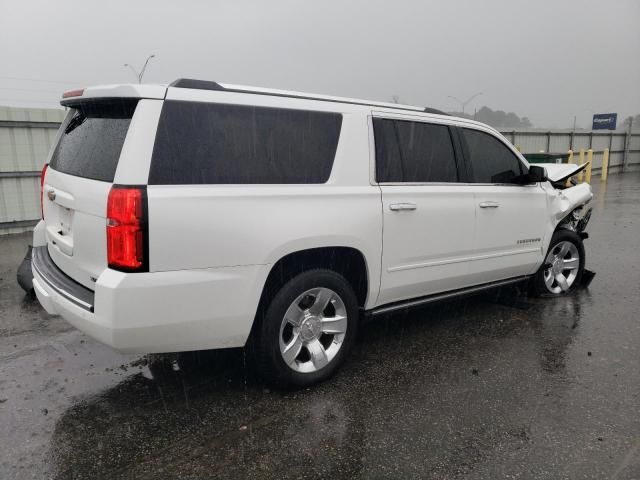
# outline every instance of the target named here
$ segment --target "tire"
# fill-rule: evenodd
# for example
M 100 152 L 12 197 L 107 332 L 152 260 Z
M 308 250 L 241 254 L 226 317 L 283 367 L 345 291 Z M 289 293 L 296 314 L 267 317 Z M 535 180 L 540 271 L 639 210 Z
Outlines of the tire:
M 546 255 L 543 263 L 534 276 L 531 282 L 531 293 L 535 296 L 551 296 L 566 295 L 572 293 L 580 284 L 584 270 L 586 257 L 582 238 L 575 232 L 565 229 L 561 229 L 554 232 Z
M 258 372 L 271 384 L 281 387 L 305 387 L 322 381 L 332 376 L 343 362 L 353 345 L 357 332 L 359 310 L 356 296 L 351 286 L 344 277 L 330 270 L 314 269 L 297 275 L 281 287 L 270 301 L 254 333 L 254 346 Z

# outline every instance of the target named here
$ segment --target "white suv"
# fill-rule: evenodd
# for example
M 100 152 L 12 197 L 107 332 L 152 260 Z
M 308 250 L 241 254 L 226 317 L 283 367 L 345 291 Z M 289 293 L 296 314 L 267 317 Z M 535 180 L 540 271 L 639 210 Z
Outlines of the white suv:
M 592 195 L 588 183 L 565 188 L 565 179 L 577 171 L 574 165 L 547 165 L 547 169 L 531 166 L 497 131 L 483 124 L 422 108 L 181 79 L 168 86 L 150 85 L 99 86 L 65 93 L 61 103 L 70 108 L 42 174 L 42 220 L 34 230 L 33 283 L 38 299 L 48 313 L 61 315 L 82 331 L 120 351 L 147 353 L 252 346 L 256 363 L 271 380 L 281 384 L 307 385 L 330 376 L 345 358 L 355 338 L 361 313 L 374 315 L 526 280 L 536 294 L 565 294 L 579 283 L 585 259 L 582 241 Z

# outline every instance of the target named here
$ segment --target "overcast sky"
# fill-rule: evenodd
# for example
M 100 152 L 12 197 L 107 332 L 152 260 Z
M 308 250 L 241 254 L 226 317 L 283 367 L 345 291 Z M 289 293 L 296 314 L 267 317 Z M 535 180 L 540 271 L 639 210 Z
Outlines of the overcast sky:
M 390 101 L 396 94 L 402 103 L 425 105 L 447 110 L 460 110 L 449 95 L 464 99 L 480 91 L 484 93 L 468 105 L 467 112 L 484 105 L 529 117 L 536 127 L 569 127 L 575 114 L 580 126 L 590 125 L 592 113 L 618 112 L 620 117 L 640 113 L 640 0 L 606 0 L 371 1 L 301 1 L 142 1 L 0 0 L 0 105 L 55 106 L 62 90 L 93 84 L 132 82 L 133 74 L 122 66 L 127 62 L 140 66 L 148 54 L 156 54 L 147 71 L 145 82 L 168 83 L 182 76 L 227 82 Z

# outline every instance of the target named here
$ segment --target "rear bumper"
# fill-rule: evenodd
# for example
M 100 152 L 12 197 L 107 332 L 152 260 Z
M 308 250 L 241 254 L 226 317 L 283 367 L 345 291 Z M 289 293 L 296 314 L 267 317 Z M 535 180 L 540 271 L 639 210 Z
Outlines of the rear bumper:
M 55 264 L 51 258 L 46 245 L 32 248 L 32 268 L 34 275 L 37 273 L 40 285 L 46 284 L 52 290 L 75 305 L 87 311 L 94 312 L 94 292 L 75 281 L 62 272 Z
M 84 333 L 122 352 L 154 353 L 237 347 L 244 346 L 252 326 L 262 287 L 268 273 L 268 266 L 261 265 L 168 272 L 137 273 L 129 274 L 106 269 L 97 280 L 95 291 L 86 290 L 92 294 L 92 302 L 80 299 L 90 307 L 77 302 L 79 290 L 71 291 L 68 284 L 62 284 L 64 278 L 74 282 L 54 265 L 48 269 L 43 266 L 43 253 L 48 256 L 47 247 L 39 247 L 45 249 L 33 258 L 33 284 L 38 300 L 48 313 L 61 316 Z

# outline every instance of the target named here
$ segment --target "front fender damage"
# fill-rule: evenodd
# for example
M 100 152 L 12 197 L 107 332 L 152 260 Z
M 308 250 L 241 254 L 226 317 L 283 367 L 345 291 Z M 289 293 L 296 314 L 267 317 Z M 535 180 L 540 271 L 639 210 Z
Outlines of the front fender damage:
M 579 233 L 585 229 L 591 215 L 591 207 L 589 204 L 593 196 L 590 185 L 586 183 L 582 183 L 572 187 L 560 190 L 554 188 L 549 185 L 547 189 L 551 218 L 554 228 L 561 224 L 563 227 L 568 228 Z
M 555 188 L 549 183 L 545 188 L 548 195 L 550 218 L 552 226 L 552 231 L 562 228 L 576 232 L 583 240 L 588 238 L 588 234 L 584 231 L 590 219 L 592 211 L 590 203 L 593 197 L 592 189 L 588 183 L 582 183 L 571 187 L 562 189 Z M 588 287 L 596 273 L 584 268 L 581 280 L 581 287 Z

